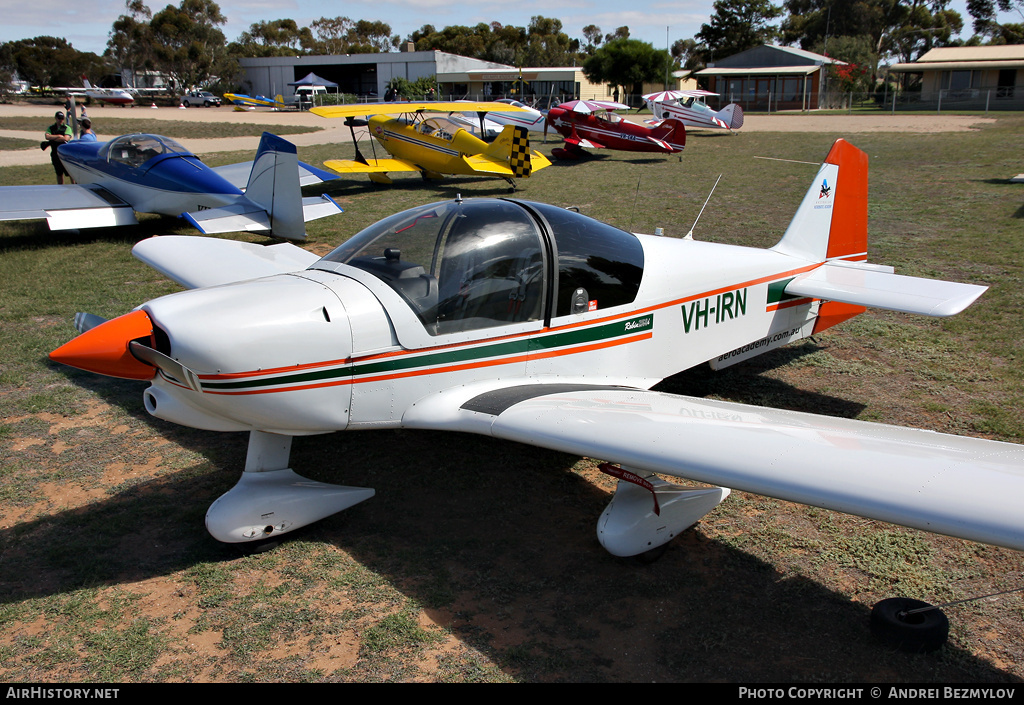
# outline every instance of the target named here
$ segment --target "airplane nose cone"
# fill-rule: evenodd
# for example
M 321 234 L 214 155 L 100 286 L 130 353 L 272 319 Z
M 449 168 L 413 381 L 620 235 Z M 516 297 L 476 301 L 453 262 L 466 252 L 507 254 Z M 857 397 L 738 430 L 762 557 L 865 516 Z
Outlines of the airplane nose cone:
M 153 332 L 153 323 L 144 311 L 138 310 L 104 322 L 88 330 L 49 354 L 50 359 L 63 364 L 104 375 L 126 379 L 149 380 L 155 376 L 156 368 L 137 359 L 129 350 L 129 342 L 140 338 L 149 339 Z

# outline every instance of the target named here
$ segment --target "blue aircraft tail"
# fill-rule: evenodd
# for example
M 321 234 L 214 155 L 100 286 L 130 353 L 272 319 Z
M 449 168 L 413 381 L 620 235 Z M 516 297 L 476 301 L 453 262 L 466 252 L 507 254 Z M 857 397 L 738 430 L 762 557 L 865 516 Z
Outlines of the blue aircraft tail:
M 269 231 L 274 236 L 294 240 L 306 239 L 304 222 L 341 212 L 341 208 L 328 196 L 303 198 L 301 194 L 299 164 L 295 145 L 271 133 L 264 132 L 251 168 L 243 199 L 239 202 L 225 207 L 183 214 L 192 224 L 206 234 L 237 231 Z

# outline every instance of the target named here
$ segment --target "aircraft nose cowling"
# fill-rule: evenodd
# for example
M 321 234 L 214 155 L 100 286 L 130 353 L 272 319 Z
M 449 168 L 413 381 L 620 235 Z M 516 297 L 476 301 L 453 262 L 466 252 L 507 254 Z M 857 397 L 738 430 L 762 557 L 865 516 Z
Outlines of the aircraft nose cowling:
M 153 323 L 157 351 L 187 369 L 185 381 L 175 371 L 157 376 L 153 387 L 181 402 L 221 418 L 253 428 L 289 434 L 329 432 L 347 427 L 351 372 L 352 333 L 344 304 L 331 289 L 297 274 L 282 274 L 253 280 L 181 292 L 148 302 L 144 307 Z M 205 421 L 173 421 L 206 428 Z M 156 409 L 171 408 L 161 401 Z
M 129 345 L 132 341 L 141 339 L 148 345 L 153 332 L 153 322 L 143 310 L 137 310 L 105 322 L 86 331 L 49 354 L 50 359 L 63 364 L 104 375 L 126 379 L 151 380 L 157 372 L 155 367 L 136 358 L 129 350 Z

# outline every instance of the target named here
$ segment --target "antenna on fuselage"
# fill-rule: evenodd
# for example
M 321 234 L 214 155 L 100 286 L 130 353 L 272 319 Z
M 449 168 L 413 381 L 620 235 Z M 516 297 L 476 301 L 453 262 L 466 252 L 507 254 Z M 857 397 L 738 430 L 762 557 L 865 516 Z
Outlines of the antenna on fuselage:
M 713 194 L 715 189 L 722 178 L 722 174 L 720 174 L 699 213 L 688 233 L 685 235 L 683 239 L 693 239 L 693 233 L 698 221 L 703 213 Z

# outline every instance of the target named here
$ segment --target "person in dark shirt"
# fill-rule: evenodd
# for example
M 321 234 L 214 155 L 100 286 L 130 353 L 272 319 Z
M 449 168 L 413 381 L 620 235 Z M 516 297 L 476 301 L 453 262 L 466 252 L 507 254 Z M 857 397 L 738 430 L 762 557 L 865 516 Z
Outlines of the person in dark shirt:
M 40 146 L 44 150 L 51 146 L 51 162 L 55 171 L 58 184 L 63 184 L 65 175 L 73 183 L 74 183 L 60 159 L 57 147 L 61 144 L 71 141 L 73 134 L 72 128 L 66 124 L 64 112 L 58 111 L 55 115 L 55 123 L 48 127 L 44 135 L 44 140 Z

